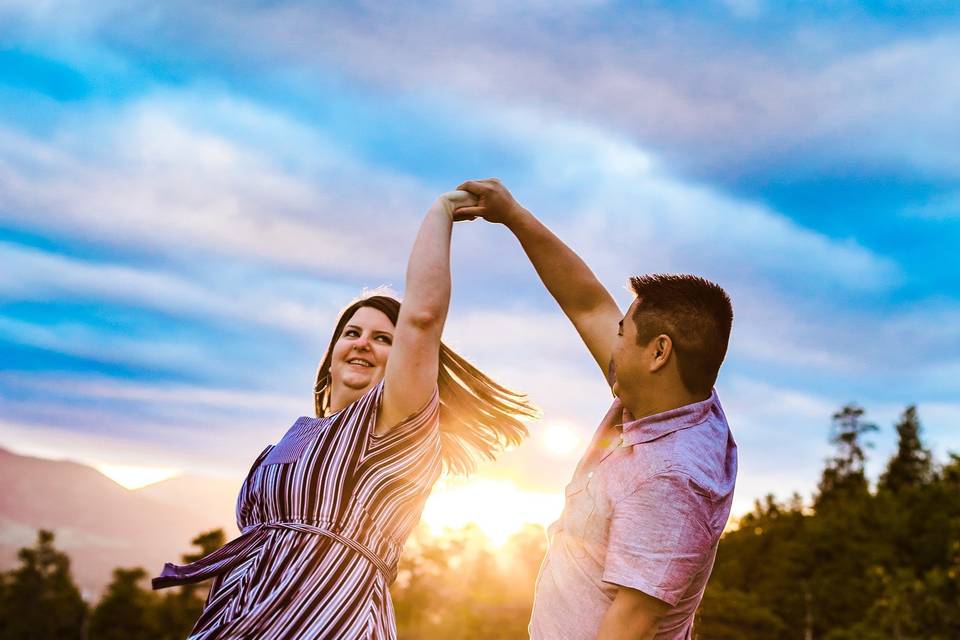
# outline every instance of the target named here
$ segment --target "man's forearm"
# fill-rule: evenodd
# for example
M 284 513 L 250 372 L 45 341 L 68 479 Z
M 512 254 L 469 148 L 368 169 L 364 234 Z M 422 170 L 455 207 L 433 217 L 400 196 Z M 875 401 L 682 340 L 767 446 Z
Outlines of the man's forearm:
M 466 181 L 458 187 L 478 197 L 478 205 L 457 210 L 464 217 L 483 217 L 486 221 L 505 224 L 518 239 L 545 286 L 572 322 L 603 373 L 607 377 L 617 331 L 617 325 L 622 315 L 615 301 L 581 258 L 529 212 L 517 203 L 510 192 L 496 179 Z
M 649 640 L 655 637 L 661 618 L 667 610 L 667 605 L 637 590 L 621 587 L 604 616 L 596 640 Z
M 529 211 L 525 210 L 506 224 L 517 238 L 545 286 L 567 316 L 574 320 L 581 314 L 605 308 L 617 310 L 616 302 L 582 259 Z

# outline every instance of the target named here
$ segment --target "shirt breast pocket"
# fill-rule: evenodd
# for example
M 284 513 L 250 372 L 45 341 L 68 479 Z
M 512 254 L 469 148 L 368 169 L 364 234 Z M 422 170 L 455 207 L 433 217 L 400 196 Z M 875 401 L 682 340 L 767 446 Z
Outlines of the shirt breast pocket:
M 586 531 L 587 524 L 594 510 L 594 501 L 590 493 L 587 489 L 588 480 L 573 481 L 565 488 L 565 501 L 563 523 L 563 530 L 569 535 L 582 539 Z

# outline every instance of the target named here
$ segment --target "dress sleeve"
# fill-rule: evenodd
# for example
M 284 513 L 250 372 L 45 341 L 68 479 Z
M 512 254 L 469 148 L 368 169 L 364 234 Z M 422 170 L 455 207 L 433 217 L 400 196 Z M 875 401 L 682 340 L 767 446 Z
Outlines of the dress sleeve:
M 647 479 L 637 490 L 623 498 L 614 506 L 602 580 L 616 585 L 636 589 L 674 607 L 696 578 L 711 565 L 717 541 L 703 521 L 704 499 L 691 488 L 689 478 L 682 474 L 667 473 Z
M 381 381 L 373 391 L 372 406 L 365 418 L 364 422 L 367 426 L 370 437 L 377 440 L 391 438 L 403 433 L 418 431 L 423 427 L 438 421 L 440 404 L 439 395 L 439 390 L 436 386 L 432 395 L 421 408 L 398 422 L 390 428 L 389 432 L 379 437 L 374 432 L 376 424 L 376 419 L 383 396 L 384 381 Z

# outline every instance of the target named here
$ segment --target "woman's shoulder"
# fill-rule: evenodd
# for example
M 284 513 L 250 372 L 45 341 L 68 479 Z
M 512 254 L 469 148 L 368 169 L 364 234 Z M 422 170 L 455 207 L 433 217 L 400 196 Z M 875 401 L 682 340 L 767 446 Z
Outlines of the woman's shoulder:
M 394 424 L 382 430 L 379 435 L 374 432 L 373 436 L 379 438 L 385 438 L 391 435 L 416 431 L 425 426 L 437 422 L 439 418 L 439 410 L 440 404 L 439 389 L 435 388 L 433 393 L 429 399 L 418 409 L 410 414 L 402 418 Z

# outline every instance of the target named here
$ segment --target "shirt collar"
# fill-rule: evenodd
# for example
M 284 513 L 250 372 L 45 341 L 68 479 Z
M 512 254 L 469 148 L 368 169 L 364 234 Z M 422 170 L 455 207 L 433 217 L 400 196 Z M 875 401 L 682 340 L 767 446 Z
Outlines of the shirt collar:
M 623 445 L 628 446 L 649 442 L 679 430 L 695 426 L 705 421 L 717 405 L 717 396 L 715 388 L 711 393 L 710 397 L 703 401 L 686 405 L 639 419 L 626 421 L 630 417 L 629 411 L 624 408 L 624 422 L 622 426 L 623 433 L 622 438 Z

